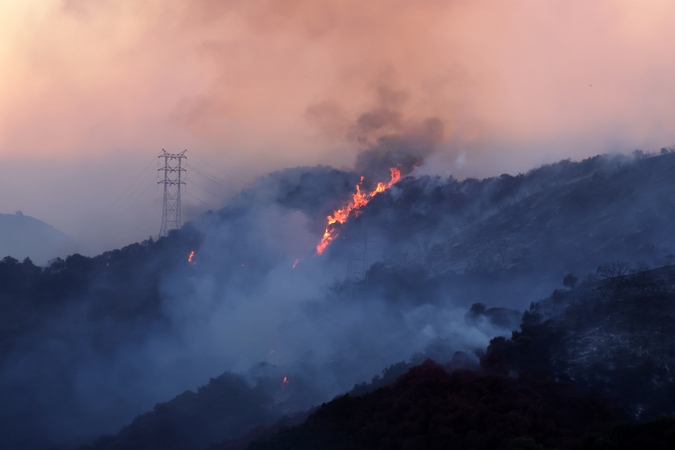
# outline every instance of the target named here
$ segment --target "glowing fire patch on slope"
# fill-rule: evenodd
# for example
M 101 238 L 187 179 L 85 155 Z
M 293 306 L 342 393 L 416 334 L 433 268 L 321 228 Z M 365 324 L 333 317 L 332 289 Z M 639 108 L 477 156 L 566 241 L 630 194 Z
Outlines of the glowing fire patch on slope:
M 193 259 L 195 255 L 195 252 L 193 251 L 191 251 L 188 258 L 188 263 L 193 263 Z
M 336 239 L 339 234 L 339 228 L 335 224 L 344 224 L 353 210 L 356 217 L 360 214 L 360 209 L 367 205 L 374 196 L 385 191 L 399 181 L 401 176 L 400 170 L 396 168 L 390 168 L 391 176 L 391 180 L 387 183 L 379 182 L 376 187 L 372 192 L 362 192 L 361 187 L 365 178 L 362 176 L 360 181 L 356 186 L 356 193 L 353 194 L 352 199 L 349 204 L 342 208 L 334 211 L 333 215 L 327 217 L 328 223 L 322 238 L 316 248 L 317 254 L 322 254 L 332 241 Z

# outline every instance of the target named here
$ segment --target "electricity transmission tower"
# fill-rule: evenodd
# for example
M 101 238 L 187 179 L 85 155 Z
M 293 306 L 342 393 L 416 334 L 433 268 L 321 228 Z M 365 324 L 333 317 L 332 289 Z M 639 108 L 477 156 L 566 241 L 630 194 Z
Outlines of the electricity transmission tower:
M 367 267 L 367 247 L 368 241 L 367 226 L 365 220 L 356 220 L 353 224 L 347 236 L 348 242 L 348 254 L 347 275 L 348 279 L 356 281 L 364 278 Z
M 184 168 L 183 159 L 188 159 L 185 154 L 187 150 L 177 154 L 171 154 L 162 149 L 163 154 L 157 158 L 164 158 L 164 167 L 157 170 L 164 173 L 164 179 L 157 184 L 164 184 L 163 197 L 163 206 L 161 227 L 159 237 L 167 236 L 170 230 L 179 229 L 182 225 L 181 198 L 181 186 L 186 184 L 182 176 L 186 169 Z

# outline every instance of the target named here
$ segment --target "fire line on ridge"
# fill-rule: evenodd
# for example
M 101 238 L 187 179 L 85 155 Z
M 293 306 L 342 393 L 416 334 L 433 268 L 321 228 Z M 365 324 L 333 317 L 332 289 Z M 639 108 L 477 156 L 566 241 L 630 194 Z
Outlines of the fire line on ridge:
M 332 241 L 336 239 L 339 234 L 340 229 L 336 224 L 344 224 L 353 210 L 355 216 L 359 215 L 361 210 L 374 196 L 387 190 L 401 179 L 401 174 L 399 168 L 390 168 L 391 176 L 391 180 L 387 183 L 379 182 L 374 190 L 370 192 L 362 192 L 361 187 L 365 178 L 362 176 L 359 183 L 356 186 L 356 193 L 353 194 L 351 200 L 345 207 L 335 210 L 333 214 L 327 217 L 328 221 L 325 231 L 321 240 L 316 249 L 318 255 L 322 254 Z

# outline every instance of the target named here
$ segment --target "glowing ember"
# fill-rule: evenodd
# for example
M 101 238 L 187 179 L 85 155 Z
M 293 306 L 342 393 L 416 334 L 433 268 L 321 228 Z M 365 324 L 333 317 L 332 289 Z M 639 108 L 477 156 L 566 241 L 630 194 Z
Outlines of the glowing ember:
M 286 376 L 284 376 L 283 381 L 284 384 L 288 383 L 288 380 Z
M 396 168 L 390 168 L 391 175 L 391 179 L 387 184 L 379 182 L 376 187 L 372 192 L 362 192 L 361 187 L 365 177 L 361 177 L 360 181 L 356 186 L 356 193 L 354 193 L 352 199 L 349 204 L 342 208 L 334 211 L 333 215 L 327 217 L 328 223 L 320 243 L 316 247 L 317 254 L 322 254 L 332 241 L 336 239 L 339 234 L 339 228 L 334 225 L 337 223 L 344 224 L 353 210 L 355 216 L 360 215 L 360 209 L 367 205 L 374 196 L 385 191 L 399 181 L 401 176 L 400 170 Z
M 188 260 L 189 263 L 193 263 L 193 259 L 195 255 L 195 252 L 193 251 L 191 251 L 189 255 Z
M 300 262 L 301 258 L 297 258 L 299 259 L 296 259 L 292 267 L 292 269 L 295 269 L 299 262 Z

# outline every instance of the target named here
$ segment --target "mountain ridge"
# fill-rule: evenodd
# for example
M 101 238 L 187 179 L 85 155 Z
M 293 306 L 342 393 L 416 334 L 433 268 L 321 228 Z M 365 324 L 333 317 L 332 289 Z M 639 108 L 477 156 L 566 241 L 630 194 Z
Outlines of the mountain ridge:
M 14 214 L 0 214 L 0 257 L 10 256 L 22 260 L 27 257 L 39 265 L 46 265 L 48 261 L 56 258 L 83 251 L 83 246 L 72 238 L 54 227 L 40 220 L 18 211 Z
M 1 438 L 8 448 L 41 448 L 50 443 L 81 442 L 88 436 L 115 433 L 145 411 L 228 371 L 254 385 L 265 376 L 273 380 L 268 406 L 274 403 L 274 415 L 302 411 L 366 381 L 383 368 L 422 353 L 445 362 L 461 351 L 475 364 L 494 336 L 510 337 L 515 310 L 524 311 L 531 303 L 551 296 L 569 272 L 582 279 L 597 267 L 625 254 L 628 266 L 653 265 L 673 252 L 668 232 L 675 210 L 669 206 L 672 181 L 660 177 L 673 165 L 672 153 L 646 158 L 599 156 L 578 162 L 563 161 L 522 174 L 463 181 L 437 177 L 407 177 L 387 191 L 374 197 L 358 217 L 351 217 L 322 257 L 315 256 L 315 247 L 325 227 L 326 216 L 352 194 L 357 174 L 324 167 L 291 169 L 266 176 L 219 211 L 211 212 L 158 240 L 134 244 L 91 258 L 75 254 L 42 268 L 9 257 L 0 261 L 0 397 Z M 346 279 L 344 271 L 350 247 L 349 231 L 361 221 L 369 222 L 369 267 L 363 279 Z M 234 439 L 248 431 L 241 425 L 220 434 L 209 435 L 211 440 Z M 454 243 L 462 243 L 466 251 L 442 255 L 436 251 Z M 602 234 L 580 239 L 579 227 L 597 226 Z M 529 229 L 521 224 L 541 224 L 538 239 L 528 240 Z M 586 191 L 591 191 L 586 205 L 572 200 Z M 557 206 L 560 220 L 544 221 Z M 540 244 L 547 235 L 554 236 L 548 247 Z M 471 304 L 483 303 L 466 319 Z M 512 249 L 531 249 L 524 256 Z M 569 228 L 568 222 L 577 220 L 582 224 Z M 511 247 L 500 245 L 506 236 Z M 589 241 L 596 252 L 583 247 Z

